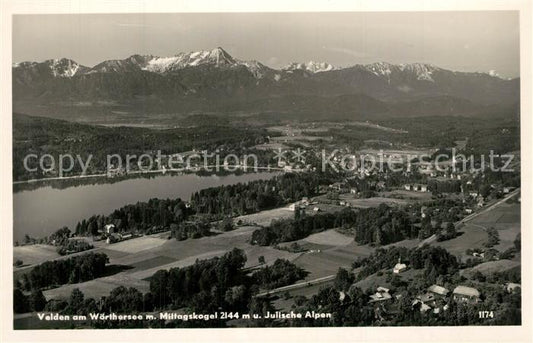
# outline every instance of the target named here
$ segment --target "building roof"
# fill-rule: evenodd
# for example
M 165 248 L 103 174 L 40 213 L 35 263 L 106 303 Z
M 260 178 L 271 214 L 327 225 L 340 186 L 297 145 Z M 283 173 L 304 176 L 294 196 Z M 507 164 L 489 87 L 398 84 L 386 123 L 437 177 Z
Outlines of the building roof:
M 449 293 L 449 290 L 441 286 L 435 284 L 431 286 L 427 288 L 427 290 L 434 293 L 445 296 L 446 295 Z
M 406 264 L 401 263 L 397 263 L 394 267 L 395 270 L 402 270 L 407 268 Z
M 473 297 L 471 296 L 478 297 L 481 295 L 477 289 L 465 286 L 458 286 L 454 289 L 453 293 L 455 294 L 468 296 Z
M 392 298 L 392 296 L 387 292 L 378 292 L 370 296 L 371 300 L 371 302 L 387 300 Z

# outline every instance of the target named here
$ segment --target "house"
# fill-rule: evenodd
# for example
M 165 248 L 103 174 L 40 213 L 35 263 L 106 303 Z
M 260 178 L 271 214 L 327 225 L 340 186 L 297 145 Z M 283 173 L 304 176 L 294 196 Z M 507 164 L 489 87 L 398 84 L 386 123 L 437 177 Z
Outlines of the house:
M 480 301 L 480 293 L 477 289 L 470 287 L 459 285 L 461 286 L 458 286 L 454 289 L 453 294 L 454 300 L 461 302 L 474 303 L 476 303 Z
M 105 233 L 110 234 L 114 233 L 115 231 L 115 225 L 113 224 L 108 224 L 104 226 L 104 229 Z
M 411 185 L 407 184 L 405 184 L 404 187 L 405 190 L 410 191 L 411 189 Z
M 471 191 L 470 193 L 469 191 L 469 195 L 474 198 L 477 198 L 479 194 L 479 193 L 475 191 Z
M 466 208 L 465 211 L 467 214 L 470 214 L 474 211 L 472 209 L 468 208 Z
M 353 194 L 357 194 L 358 190 L 358 189 L 353 187 L 350 189 L 350 193 Z
M 428 287 L 427 291 L 434 294 L 438 296 L 445 297 L 448 295 L 449 291 L 449 290 L 441 286 L 435 284 L 429 287 Z
M 507 283 L 505 286 L 507 292 L 509 293 L 520 292 L 521 286 L 520 284 L 514 283 Z
M 398 274 L 406 270 L 407 268 L 406 264 L 402 263 L 401 262 L 401 258 L 399 258 L 398 263 L 394 266 L 393 271 L 393 273 Z
M 313 210 L 315 212 L 319 212 L 320 210 L 320 208 L 318 207 L 314 207 Z
M 309 202 L 308 197 L 302 197 L 301 203 L 304 205 L 307 205 L 305 206 L 309 205 Z
M 371 300 L 369 302 L 373 303 L 374 302 L 378 302 L 390 300 L 392 299 L 392 297 L 389 292 L 390 290 L 384 287 L 378 287 L 376 293 L 370 296 Z

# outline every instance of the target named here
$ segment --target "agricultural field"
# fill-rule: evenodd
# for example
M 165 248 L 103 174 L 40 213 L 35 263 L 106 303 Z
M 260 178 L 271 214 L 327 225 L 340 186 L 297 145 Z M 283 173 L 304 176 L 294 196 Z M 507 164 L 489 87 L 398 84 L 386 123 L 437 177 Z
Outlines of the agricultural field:
M 520 220 L 521 216 L 520 209 L 520 204 L 513 204 L 503 203 L 497 207 L 480 215 L 473 220 L 472 223 L 486 228 L 495 228 L 498 232 L 500 240 L 500 243 L 493 247 L 497 250 L 502 252 L 515 245 L 513 243 L 516 237 L 520 232 Z
M 401 198 L 410 200 L 423 201 L 427 201 L 431 200 L 432 196 L 433 195 L 429 192 L 421 192 L 402 190 L 395 190 L 388 192 L 384 192 L 380 194 L 382 197 L 389 198 Z
M 482 245 L 488 241 L 488 236 L 485 230 L 481 227 L 474 225 L 467 224 L 458 231 L 460 235 L 450 240 L 445 241 L 441 242 L 435 242 L 433 245 L 442 247 L 449 251 L 452 254 L 458 257 L 460 260 L 465 261 L 473 256 L 465 254 L 467 249 L 484 249 Z
M 141 280 L 133 277 L 131 277 L 124 273 L 120 273 L 114 275 L 76 284 L 67 284 L 57 288 L 43 291 L 44 296 L 47 300 L 54 299 L 58 299 L 62 298 L 65 299 L 69 297 L 73 289 L 78 288 L 84 293 L 85 297 L 93 297 L 97 299 L 103 296 L 107 296 L 115 288 L 119 286 L 129 287 L 133 287 L 139 290 L 140 292 L 145 293 L 149 291 L 149 282 L 145 280 Z
M 23 261 L 23 266 L 38 264 L 46 261 L 52 259 L 62 256 L 58 254 L 55 247 L 49 245 L 39 244 L 34 245 L 18 246 L 13 248 L 14 261 L 19 260 Z
M 327 242 L 335 241 L 340 242 L 339 235 L 342 235 L 332 230 L 328 230 L 326 235 L 311 238 L 312 241 L 317 242 L 311 244 L 318 244 L 319 241 L 321 245 L 329 248 L 317 250 L 311 250 L 295 259 L 293 263 L 309 272 L 305 280 L 311 280 L 334 274 L 338 271 L 339 267 L 350 268 L 356 258 L 369 256 L 374 249 L 366 245 L 358 245 L 352 239 L 347 236 L 341 245 L 335 246 L 323 244 Z M 305 240 L 302 240 L 302 244 L 305 248 Z M 347 242 L 350 238 L 351 242 Z
M 272 220 L 290 218 L 294 216 L 294 212 L 289 210 L 287 206 L 283 208 L 278 208 L 270 210 L 262 211 L 257 213 L 236 217 L 234 220 L 235 224 L 241 222 L 247 225 L 269 226 Z
M 499 260 L 497 261 L 491 261 L 482 263 L 471 268 L 468 268 L 461 271 L 461 276 L 469 277 L 473 275 L 476 271 L 481 273 L 487 276 L 496 272 L 503 272 L 520 266 L 520 261 L 504 260 Z
M 351 207 L 362 208 L 366 208 L 377 207 L 382 204 L 386 204 L 390 206 L 402 206 L 410 204 L 414 202 L 413 200 L 382 197 L 374 197 L 361 199 L 357 199 L 351 194 L 342 194 L 338 197 L 341 201 L 345 201 L 350 204 Z
M 200 238 L 181 241 L 165 238 L 169 234 L 161 234 L 136 238 L 115 244 L 104 245 L 94 250 L 108 254 L 110 261 L 108 267 L 111 275 L 81 283 L 63 285 L 57 288 L 47 290 L 43 292 L 46 298 L 50 299 L 69 295 L 73 288 L 79 288 L 88 297 L 99 297 L 107 295 L 114 288 L 118 286 L 134 287 L 143 293 L 149 291 L 149 278 L 159 270 L 186 266 L 194 264 L 198 260 L 209 259 L 223 254 L 235 247 L 243 249 L 247 256 L 247 262 L 245 267 L 256 267 L 260 256 L 264 257 L 267 265 L 274 263 L 276 259 L 281 258 L 292 260 L 296 259 L 300 254 L 280 250 L 269 247 L 260 247 L 249 244 L 251 234 L 258 227 L 252 226 L 244 226 L 231 231 Z
M 333 230 L 328 230 L 310 235 L 302 240 L 303 241 L 316 244 L 320 244 L 334 246 L 343 246 L 348 245 L 353 241 L 353 237 L 342 234 L 332 229 Z

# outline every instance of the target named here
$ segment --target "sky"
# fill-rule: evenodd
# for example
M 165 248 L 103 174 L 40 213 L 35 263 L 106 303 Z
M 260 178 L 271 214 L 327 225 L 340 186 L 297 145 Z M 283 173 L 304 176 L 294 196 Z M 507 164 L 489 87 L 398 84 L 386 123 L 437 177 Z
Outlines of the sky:
M 273 68 L 279 68 L 292 62 L 323 61 L 341 67 L 383 61 L 393 63 L 431 63 L 443 68 L 457 71 L 484 72 L 492 71 L 503 77 L 519 77 L 519 28 L 518 11 L 462 12 L 365 12 L 277 13 L 208 13 L 156 14 L 73 14 L 51 15 L 14 15 L 13 20 L 13 62 L 38 61 L 54 58 L 70 58 L 81 64 L 91 67 L 105 60 L 126 58 L 134 54 L 169 56 L 182 52 L 205 50 L 222 47 L 234 57 L 243 60 L 257 60 Z

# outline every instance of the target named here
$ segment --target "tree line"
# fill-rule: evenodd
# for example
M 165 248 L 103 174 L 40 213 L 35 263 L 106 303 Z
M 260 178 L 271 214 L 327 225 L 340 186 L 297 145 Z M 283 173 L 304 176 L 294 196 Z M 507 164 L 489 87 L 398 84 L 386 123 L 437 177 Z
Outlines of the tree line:
M 25 290 L 32 290 L 45 288 L 70 283 L 77 283 L 86 281 L 101 277 L 105 272 L 105 267 L 109 260 L 106 254 L 102 253 L 94 253 L 90 252 L 79 256 L 76 256 L 65 259 L 61 259 L 50 261 L 34 266 L 29 273 L 24 273 L 18 281 L 21 288 Z
M 301 239 L 315 233 L 334 228 L 342 228 L 355 234 L 355 241 L 361 244 L 370 244 L 383 245 L 399 241 L 404 239 L 417 238 L 419 229 L 413 222 L 414 220 L 404 211 L 394 207 L 390 207 L 382 203 L 379 207 L 355 210 L 345 209 L 335 213 L 319 213 L 312 216 L 301 215 L 291 218 L 273 221 L 270 226 L 255 230 L 252 235 L 251 243 L 264 246 Z

